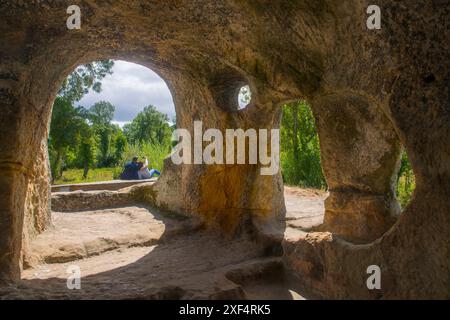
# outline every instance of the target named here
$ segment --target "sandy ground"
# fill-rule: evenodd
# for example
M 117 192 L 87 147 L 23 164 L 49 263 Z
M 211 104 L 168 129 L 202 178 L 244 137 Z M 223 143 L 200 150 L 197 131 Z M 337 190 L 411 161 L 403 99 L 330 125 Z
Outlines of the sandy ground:
M 117 249 L 154 245 L 178 234 L 191 232 L 200 225 L 190 220 L 179 217 L 169 217 L 143 207 L 132 206 L 120 208 L 68 213 L 52 212 L 52 226 L 33 241 L 30 250 L 33 254 L 30 262 L 34 265 L 40 262 L 51 263 L 57 263 L 86 258 Z
M 53 227 L 37 237 L 32 246 L 33 256 L 30 260 L 32 267 L 23 271 L 21 284 L 0 289 L 0 298 L 55 299 L 184 299 L 304 299 L 310 296 L 294 285 L 294 281 L 284 274 L 280 258 L 266 255 L 267 251 L 263 244 L 254 241 L 245 235 L 233 240 L 223 238 L 213 233 L 199 230 L 199 225 L 191 220 L 163 214 L 147 208 L 130 206 L 123 208 L 70 213 L 53 212 Z M 286 210 L 286 228 L 301 229 L 320 224 L 323 218 L 323 201 L 327 194 L 319 191 L 285 187 Z M 69 268 L 75 266 L 81 271 L 81 290 L 71 290 L 67 288 L 67 279 L 70 275 Z
M 286 226 L 297 229 L 308 229 L 321 224 L 323 220 L 325 208 L 324 207 L 324 201 L 328 195 L 325 191 L 310 189 L 303 189 L 295 187 L 290 187 L 286 186 L 284 191 L 286 210 Z

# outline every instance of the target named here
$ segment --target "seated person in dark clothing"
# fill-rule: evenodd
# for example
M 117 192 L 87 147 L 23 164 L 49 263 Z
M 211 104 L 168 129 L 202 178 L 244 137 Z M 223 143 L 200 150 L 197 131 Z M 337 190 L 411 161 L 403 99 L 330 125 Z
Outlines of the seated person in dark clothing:
M 121 181 L 122 180 L 138 180 L 139 178 L 138 172 L 142 166 L 138 161 L 138 157 L 134 156 L 131 162 L 127 162 L 124 167 L 124 170 L 120 176 Z

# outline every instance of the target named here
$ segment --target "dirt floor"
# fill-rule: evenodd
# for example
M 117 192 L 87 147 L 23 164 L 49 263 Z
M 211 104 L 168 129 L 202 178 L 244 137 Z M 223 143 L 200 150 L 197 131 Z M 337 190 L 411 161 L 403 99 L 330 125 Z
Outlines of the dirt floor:
M 285 219 L 287 228 L 302 229 L 309 229 L 322 223 L 325 209 L 324 206 L 324 201 L 328 194 L 322 190 L 308 189 L 303 189 L 296 187 L 291 187 L 285 186 L 284 194 L 286 210 L 286 215 Z
M 148 208 L 131 206 L 123 208 L 67 213 L 52 212 L 53 226 L 34 240 L 31 249 L 34 255 L 27 260 L 28 268 L 23 271 L 21 284 L 0 289 L 0 298 L 53 299 L 236 299 L 302 299 L 313 298 L 300 288 L 295 287 L 295 281 L 284 273 L 280 257 L 269 255 L 266 245 L 245 235 L 233 240 L 223 238 L 214 233 L 201 230 L 199 223 L 188 219 L 164 214 Z M 299 230 L 320 224 L 323 218 L 325 192 L 285 187 L 286 210 L 286 229 Z M 68 290 L 67 279 L 73 266 L 81 271 L 81 289 Z

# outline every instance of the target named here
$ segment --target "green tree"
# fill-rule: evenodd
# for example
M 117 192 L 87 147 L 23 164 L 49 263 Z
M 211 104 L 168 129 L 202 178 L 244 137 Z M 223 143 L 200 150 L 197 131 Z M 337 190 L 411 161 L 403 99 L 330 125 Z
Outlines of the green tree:
M 112 130 L 111 126 L 105 124 L 103 125 L 93 125 L 93 128 L 98 140 L 99 145 L 98 146 L 98 157 L 99 163 L 98 163 L 100 167 L 108 166 L 110 161 L 111 140 Z
M 114 116 L 115 110 L 115 106 L 108 102 L 104 101 L 100 101 L 91 106 L 88 111 L 88 117 L 92 124 L 95 134 L 97 135 L 99 144 L 98 149 L 99 154 L 98 158 L 100 166 L 107 166 L 111 164 L 111 139 L 113 131 L 113 126 L 111 122 Z
M 53 179 L 60 177 L 62 173 L 62 162 L 68 158 L 72 161 L 75 157 L 74 152 L 77 148 L 80 141 L 80 128 L 84 127 L 88 115 L 88 111 L 82 107 L 75 107 L 74 103 L 82 98 L 91 88 L 98 93 L 101 89 L 101 80 L 107 75 L 112 73 L 112 68 L 114 63 L 111 59 L 98 62 L 94 62 L 80 66 L 73 71 L 64 81 L 59 91 L 54 103 L 49 136 L 49 153 L 51 165 L 51 170 Z
M 81 128 L 81 136 L 80 143 L 78 147 L 78 153 L 77 153 L 83 168 L 83 179 L 87 179 L 89 169 L 95 164 L 96 152 L 96 142 L 95 135 L 91 126 L 90 126 L 85 122 Z
M 102 60 L 104 61 L 94 62 L 77 67 L 64 81 L 59 91 L 58 95 L 63 97 L 69 101 L 74 102 L 79 101 L 84 95 L 88 93 L 91 88 L 96 92 L 101 92 L 101 80 L 107 75 L 112 73 L 112 68 L 115 63 L 111 60 Z
M 121 129 L 117 134 L 116 134 L 114 143 L 115 151 L 115 160 L 116 164 L 120 162 L 118 161 L 121 161 L 124 153 L 127 147 L 127 141 Z
M 304 100 L 286 105 L 283 109 L 281 128 L 281 164 L 284 181 L 288 184 L 310 187 L 322 188 L 326 186 L 320 162 L 320 149 L 319 140 L 312 112 L 308 104 Z
M 104 101 L 99 101 L 89 108 L 89 118 L 93 125 L 110 125 L 112 120 L 113 120 L 115 112 L 115 106 L 108 102 Z
M 169 120 L 167 115 L 157 111 L 155 107 L 151 105 L 145 107 L 143 111 L 138 114 L 132 122 L 124 126 L 124 133 L 129 143 L 134 144 L 143 144 L 144 142 L 148 142 L 152 144 L 170 145 L 171 134 L 172 130 L 168 122 Z
M 74 107 L 71 101 L 66 99 L 63 97 L 57 97 L 54 103 L 50 129 L 49 139 L 50 151 L 51 149 L 50 157 L 52 177 L 55 179 L 60 177 L 62 173 L 61 163 L 69 150 L 75 150 L 80 140 L 80 133 L 85 123 L 85 109 L 81 107 Z

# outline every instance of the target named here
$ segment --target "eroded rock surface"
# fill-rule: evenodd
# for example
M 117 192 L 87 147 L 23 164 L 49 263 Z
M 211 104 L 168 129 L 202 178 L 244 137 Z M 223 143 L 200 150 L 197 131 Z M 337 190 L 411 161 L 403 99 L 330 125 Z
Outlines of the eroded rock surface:
M 204 128 L 220 129 L 279 128 L 282 104 L 303 98 L 309 100 L 318 123 L 325 177 L 331 186 L 322 230 L 328 236 L 302 235 L 285 244 L 285 264 L 324 295 L 344 297 L 429 298 L 449 298 L 449 273 L 450 154 L 448 148 L 450 137 L 450 114 L 448 105 L 449 61 L 448 23 L 449 7 L 438 1 L 378 1 L 382 14 L 382 30 L 368 30 L 366 26 L 368 0 L 338 1 L 330 0 L 270 1 L 124 1 L 104 2 L 78 1 L 83 17 L 81 30 L 67 30 L 66 25 L 68 1 L 13 1 L 0 3 L 0 123 L 0 283 L 15 281 L 20 277 L 22 247 L 49 218 L 45 167 L 35 159 L 45 159 L 43 146 L 47 136 L 52 104 L 62 81 L 77 65 L 107 58 L 131 61 L 151 68 L 162 76 L 172 91 L 177 114 L 177 127 L 193 131 L 194 120 L 202 120 Z M 282 175 L 260 176 L 259 165 L 175 165 L 168 160 L 165 164 L 163 175 L 154 186 L 141 190 L 140 199 L 187 216 L 198 217 L 212 230 L 218 230 L 226 237 L 237 236 L 242 228 L 257 225 L 266 227 L 254 229 L 263 238 L 264 230 L 270 230 L 270 237 L 285 229 Z M 416 175 L 417 187 L 412 201 L 400 216 L 391 184 L 395 177 L 400 143 L 405 147 Z M 381 265 L 385 282 L 378 294 L 368 293 L 361 282 L 368 263 Z M 250 84 L 252 100 L 248 107 L 238 111 L 236 93 L 243 84 Z M 306 260 L 323 271 L 311 273 L 309 267 L 296 268 L 297 262 L 307 266 Z
M 192 232 L 197 226 L 191 221 L 180 221 L 181 217 L 169 217 L 157 213 L 144 207 L 133 206 L 93 211 L 75 212 L 52 212 L 52 226 L 33 240 L 30 246 L 30 256 L 27 256 L 28 264 L 40 262 L 52 263 L 67 262 L 92 256 L 116 249 L 143 246 L 149 246 L 180 233 Z
M 52 213 L 52 226 L 35 238 L 30 245 L 31 255 L 26 257 L 26 268 L 22 274 L 22 281 L 18 287 L 10 287 L 0 291 L 3 298 L 28 298 L 37 299 L 50 298 L 97 299 L 104 298 L 117 299 L 121 298 L 184 299 L 219 299 L 228 298 L 251 299 L 302 299 L 315 297 L 307 290 L 298 286 L 292 274 L 286 273 L 280 255 L 280 251 L 273 248 L 278 242 L 260 240 L 257 235 L 243 232 L 236 238 L 223 238 L 219 233 L 207 231 L 199 219 L 188 218 L 142 206 L 129 206 L 98 210 Z M 301 210 L 288 212 L 288 222 L 314 221 L 311 217 L 324 217 L 323 199 L 325 192 L 288 188 L 286 205 L 288 210 L 301 203 L 308 204 Z M 82 273 L 82 291 L 76 292 L 66 289 L 67 268 L 74 265 L 79 266 Z M 73 193 L 73 198 L 78 198 L 80 193 Z M 103 191 L 107 197 L 109 192 Z

